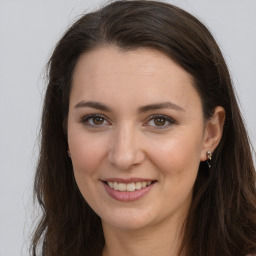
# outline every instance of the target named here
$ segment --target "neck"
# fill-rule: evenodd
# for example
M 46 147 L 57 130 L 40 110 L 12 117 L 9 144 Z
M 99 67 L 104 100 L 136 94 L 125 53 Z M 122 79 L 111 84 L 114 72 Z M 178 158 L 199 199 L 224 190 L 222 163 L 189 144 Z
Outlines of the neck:
M 103 222 L 103 227 L 105 239 L 105 245 L 103 253 L 103 256 L 146 256 L 150 255 L 173 256 L 177 256 L 179 249 L 182 237 L 182 225 L 184 221 L 178 220 L 177 219 L 172 221 L 168 225 L 164 222 L 148 227 L 136 230 L 121 230 L 112 226 L 110 226 Z

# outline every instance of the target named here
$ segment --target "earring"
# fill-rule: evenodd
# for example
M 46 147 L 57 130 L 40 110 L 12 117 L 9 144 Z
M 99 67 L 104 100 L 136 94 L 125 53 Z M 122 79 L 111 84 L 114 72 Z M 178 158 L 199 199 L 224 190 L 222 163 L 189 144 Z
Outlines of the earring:
M 209 168 L 211 168 L 211 166 L 210 162 L 212 159 L 212 152 L 211 151 L 207 151 L 206 153 L 207 159 L 207 163 Z

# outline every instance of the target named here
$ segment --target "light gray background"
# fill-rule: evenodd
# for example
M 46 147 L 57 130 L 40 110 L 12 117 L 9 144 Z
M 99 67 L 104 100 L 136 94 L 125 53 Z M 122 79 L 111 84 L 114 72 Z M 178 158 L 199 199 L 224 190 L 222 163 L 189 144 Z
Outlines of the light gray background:
M 90 11 L 107 1 L 68 0 L 0 0 L 0 133 L 0 247 L 0 256 L 28 255 L 28 250 L 31 226 L 37 215 L 36 211 L 32 204 L 32 183 L 38 150 L 37 137 L 39 130 L 41 107 L 45 86 L 44 67 L 56 42 L 64 32 L 68 25 L 75 21 L 84 12 Z M 256 77 L 256 0 L 250 0 L 170 0 L 168 1 L 186 9 L 206 23 L 219 43 L 229 66 L 235 86 L 240 99 L 241 109 L 244 116 L 252 143 L 256 148 L 256 117 L 255 113 L 256 103 Z

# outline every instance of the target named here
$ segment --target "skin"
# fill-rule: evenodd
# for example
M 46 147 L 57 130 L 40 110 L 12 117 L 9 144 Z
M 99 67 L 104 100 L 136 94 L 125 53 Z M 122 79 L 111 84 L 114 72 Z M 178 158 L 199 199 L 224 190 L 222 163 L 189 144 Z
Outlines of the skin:
M 143 48 L 126 52 L 111 46 L 98 48 L 82 55 L 78 61 L 73 77 L 68 120 L 68 142 L 70 155 L 73 165 L 75 178 L 82 195 L 95 212 L 101 217 L 106 243 L 103 256 L 127 255 L 132 256 L 141 255 L 177 255 L 181 233 L 181 227 L 186 218 L 192 197 L 192 191 L 197 174 L 200 161 L 208 160 L 205 153 L 209 150 L 213 151 L 218 144 L 222 134 L 222 128 L 225 116 L 224 110 L 220 107 L 216 108 L 213 117 L 206 122 L 203 117 L 201 100 L 193 85 L 193 79 L 189 74 L 164 54 L 152 49 Z M 103 185 L 102 180 L 113 178 L 121 178 L 126 179 L 135 177 L 157 181 L 149 192 L 140 199 L 130 202 L 121 202 L 109 196 Z M 138 111 L 144 106 L 172 102 L 171 107 Z M 86 106 L 85 102 L 97 102 L 107 107 L 109 111 L 93 106 Z M 101 118 L 87 117 L 94 114 L 98 114 Z M 161 115 L 160 120 L 154 115 Z

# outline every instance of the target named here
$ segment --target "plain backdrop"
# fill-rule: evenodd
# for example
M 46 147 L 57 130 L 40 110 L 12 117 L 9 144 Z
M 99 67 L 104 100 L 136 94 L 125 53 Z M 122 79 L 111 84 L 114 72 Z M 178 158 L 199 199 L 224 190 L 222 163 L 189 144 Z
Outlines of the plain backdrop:
M 67 27 L 80 17 L 83 13 L 94 10 L 98 7 L 102 6 L 105 1 L 73 0 L 0 0 L 0 134 L 0 246 L 0 256 L 28 255 L 28 250 L 31 233 L 32 225 L 39 213 L 33 205 L 32 196 L 33 179 L 38 152 L 38 138 L 42 100 L 45 90 L 45 78 L 44 67 L 56 43 Z M 187 10 L 196 16 L 210 28 L 221 48 L 227 61 L 240 102 L 241 108 L 252 143 L 256 148 L 256 77 L 256 0 L 170 0 L 169 3 L 173 3 Z

